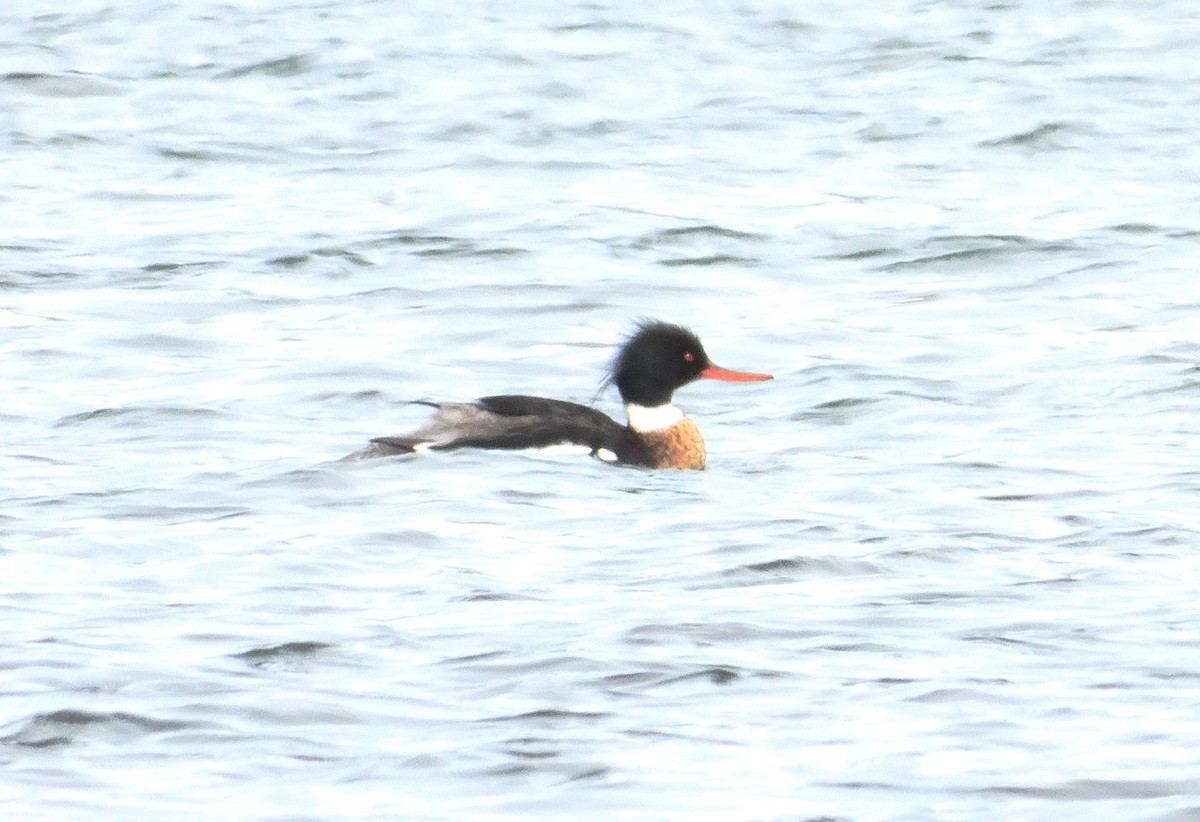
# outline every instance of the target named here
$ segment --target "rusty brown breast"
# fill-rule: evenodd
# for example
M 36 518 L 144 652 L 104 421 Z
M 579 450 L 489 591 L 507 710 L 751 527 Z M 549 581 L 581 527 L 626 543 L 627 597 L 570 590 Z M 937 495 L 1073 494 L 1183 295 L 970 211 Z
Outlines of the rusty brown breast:
M 703 439 L 698 428 L 690 418 L 684 417 L 668 428 L 637 433 L 649 451 L 655 468 L 691 470 L 703 470 L 706 465 L 706 451 Z

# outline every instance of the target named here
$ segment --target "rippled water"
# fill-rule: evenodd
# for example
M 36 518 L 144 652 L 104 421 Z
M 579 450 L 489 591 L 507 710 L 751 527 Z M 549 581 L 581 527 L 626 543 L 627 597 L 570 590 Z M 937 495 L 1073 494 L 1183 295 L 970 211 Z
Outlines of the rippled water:
M 334 4 L 70 4 L 1 12 L 0 419 L 0 614 L 0 811 L 10 819 L 661 818 L 716 819 L 1200 819 L 1200 589 L 1198 251 L 1200 16 L 1189 3 L 1007 3 L 601 4 L 456 7 L 353 1 Z M 707 434 L 709 471 L 660 474 L 550 455 L 453 453 L 342 466 L 332 460 L 424 417 L 408 400 L 522 391 L 591 402 L 614 343 L 643 315 L 692 325 L 721 365 L 775 373 L 774 383 L 688 386 L 678 397 Z

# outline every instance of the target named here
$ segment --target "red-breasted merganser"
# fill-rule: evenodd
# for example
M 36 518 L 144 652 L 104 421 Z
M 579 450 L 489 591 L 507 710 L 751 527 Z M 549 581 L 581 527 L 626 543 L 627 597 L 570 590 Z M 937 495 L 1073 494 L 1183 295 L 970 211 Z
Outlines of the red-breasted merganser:
M 437 410 L 424 427 L 408 435 L 376 438 L 365 448 L 343 459 L 353 461 L 430 450 L 469 448 L 504 449 L 543 448 L 560 445 L 584 446 L 600 460 L 649 468 L 704 469 L 706 462 L 705 445 L 697 427 L 672 401 L 674 391 L 699 378 L 736 382 L 771 380 L 772 375 L 733 371 L 712 364 L 697 335 L 681 326 L 648 320 L 621 346 L 603 385 L 615 385 L 626 407 L 628 425 L 622 425 L 600 411 L 572 402 L 519 395 L 486 396 L 471 403 L 440 403 L 419 401 Z

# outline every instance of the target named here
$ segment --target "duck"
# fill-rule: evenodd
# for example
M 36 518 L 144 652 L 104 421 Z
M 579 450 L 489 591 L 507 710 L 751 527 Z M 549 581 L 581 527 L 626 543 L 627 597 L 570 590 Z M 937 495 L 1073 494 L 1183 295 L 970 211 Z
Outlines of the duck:
M 350 462 L 429 451 L 449 451 L 468 448 L 502 450 L 537 449 L 571 446 L 604 462 L 650 469 L 703 470 L 708 462 L 704 440 L 695 422 L 674 404 L 674 392 L 699 379 L 733 382 L 756 382 L 774 379 L 770 374 L 725 369 L 712 362 L 697 334 L 685 327 L 657 320 L 644 320 L 619 347 L 601 387 L 615 386 L 624 405 L 627 422 L 623 424 L 597 409 L 571 401 L 516 394 L 488 396 L 469 402 L 416 401 L 435 410 L 424 426 L 406 435 L 376 437 L 364 448 L 342 458 Z

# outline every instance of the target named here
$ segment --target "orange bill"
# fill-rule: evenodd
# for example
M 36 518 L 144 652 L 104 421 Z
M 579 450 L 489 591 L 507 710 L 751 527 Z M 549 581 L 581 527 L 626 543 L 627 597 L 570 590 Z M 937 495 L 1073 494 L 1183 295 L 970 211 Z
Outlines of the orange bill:
M 711 365 L 699 373 L 700 378 L 734 382 L 747 382 L 773 380 L 773 375 L 730 370 L 715 365 Z

